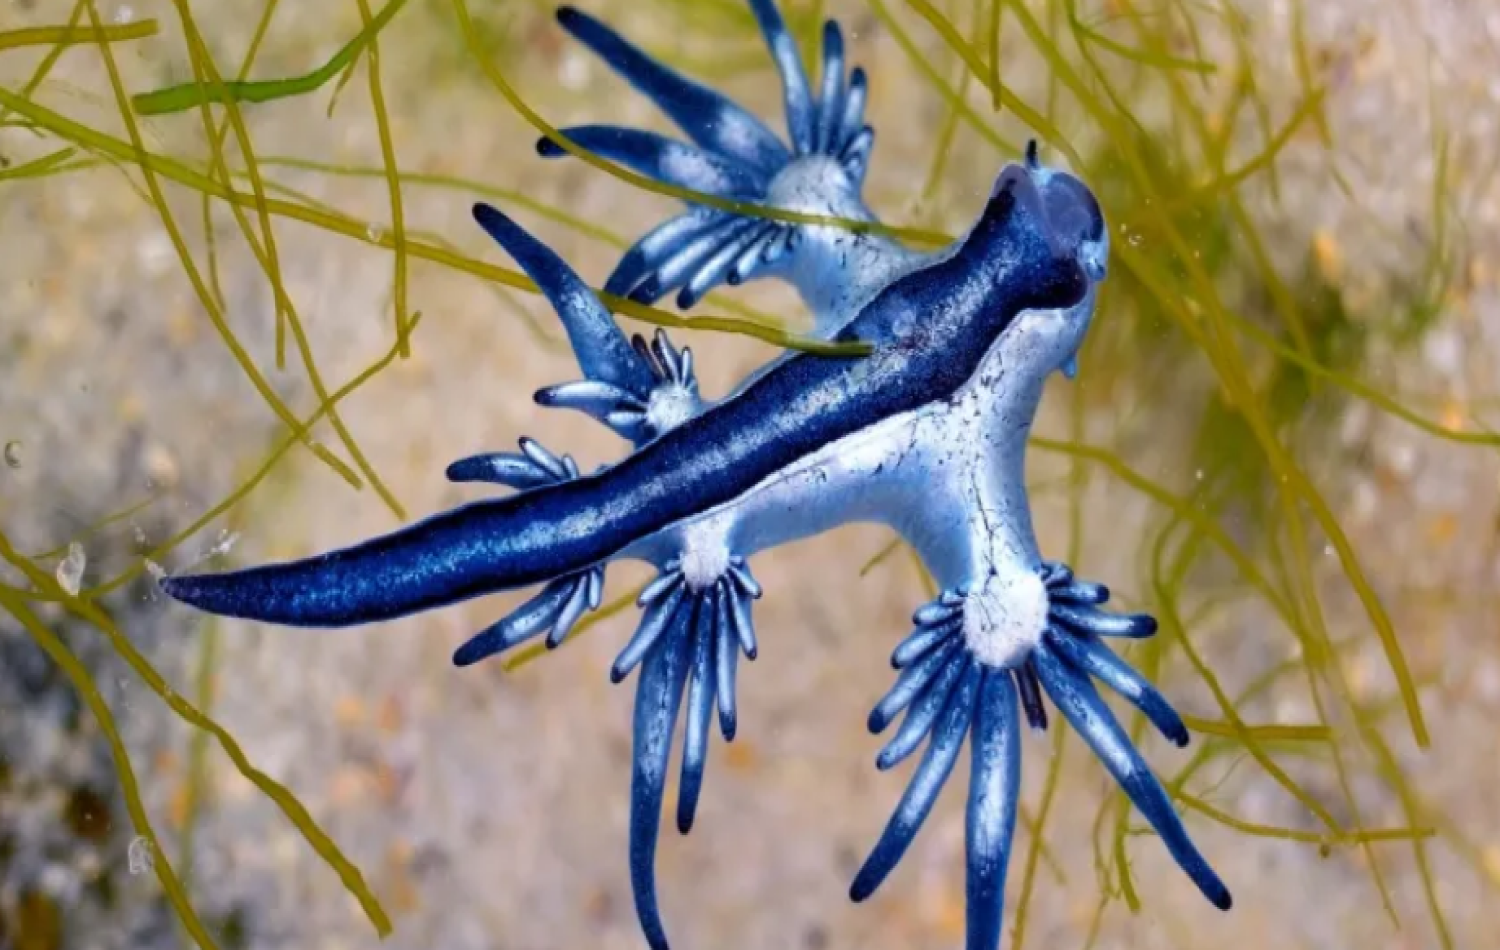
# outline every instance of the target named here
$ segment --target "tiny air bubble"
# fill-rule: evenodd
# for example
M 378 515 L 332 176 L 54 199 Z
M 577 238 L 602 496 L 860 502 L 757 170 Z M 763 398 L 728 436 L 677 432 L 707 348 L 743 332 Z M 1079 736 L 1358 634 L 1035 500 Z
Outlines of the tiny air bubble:
M 143 836 L 136 836 L 129 845 L 127 852 L 128 869 L 130 874 L 136 875 L 152 871 L 154 867 L 154 853 L 150 840 Z
M 20 468 L 22 460 L 21 456 L 22 444 L 17 440 L 7 441 L 4 447 L 4 458 L 7 465 L 12 469 L 16 469 Z
M 68 547 L 68 552 L 66 556 L 56 569 L 56 578 L 60 586 L 71 596 L 78 596 L 87 560 L 86 553 L 82 545 L 77 542 L 71 542 Z
M 208 557 L 221 556 L 228 554 L 239 539 L 239 533 L 226 530 L 221 530 L 218 540 L 209 552 Z

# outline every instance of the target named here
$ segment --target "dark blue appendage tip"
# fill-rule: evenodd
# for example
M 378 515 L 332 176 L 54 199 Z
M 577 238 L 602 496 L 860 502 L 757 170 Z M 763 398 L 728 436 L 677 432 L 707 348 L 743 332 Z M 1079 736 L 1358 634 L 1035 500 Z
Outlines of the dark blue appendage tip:
M 1178 747 L 1188 744 L 1187 727 L 1159 691 L 1106 646 L 1101 635 L 1136 635 L 1155 624 L 1143 615 L 1123 616 L 1096 609 L 1109 598 L 1103 586 L 1074 580 L 1070 571 L 1055 565 L 1048 568 L 1049 622 L 1042 640 L 1024 661 L 1006 669 L 987 667 L 976 660 L 961 636 L 964 595 L 951 590 L 915 611 L 913 631 L 892 652 L 892 665 L 900 672 L 895 684 L 870 714 L 869 730 L 879 734 L 905 714 L 897 733 L 876 758 L 879 769 L 889 769 L 913 754 L 925 740 L 927 748 L 891 820 L 850 887 L 851 900 L 866 900 L 895 868 L 915 837 L 951 771 L 966 736 L 973 756 L 966 824 L 967 950 L 997 950 L 1003 928 L 1004 890 L 1019 795 L 1021 713 L 1035 729 L 1046 729 L 1042 690 L 1081 735 L 1162 840 L 1172 857 L 1212 904 L 1226 911 L 1233 905 L 1229 891 L 1194 846 L 1165 791 L 1094 686 L 1090 677 L 1102 681 L 1138 708 Z
M 1233 906 L 1230 892 L 1194 845 L 1166 792 L 1086 675 L 1050 649 L 1043 647 L 1033 653 L 1039 679 L 1053 703 L 1084 740 L 1154 829 L 1173 858 L 1211 903 L 1224 911 Z
M 646 656 L 637 690 L 634 715 L 634 762 L 632 774 L 629 853 L 630 877 L 639 921 L 651 950 L 667 950 L 668 944 L 657 901 L 654 865 L 671 743 L 690 669 L 693 638 L 687 635 L 694 622 L 693 611 L 680 611 L 671 621 L 673 629 L 657 639 Z
M 580 366 L 587 378 L 605 382 L 634 393 L 647 393 L 655 383 L 647 368 L 637 357 L 628 339 L 592 290 L 556 253 L 497 209 L 484 203 L 476 203 L 472 210 L 474 219 L 517 263 L 538 286 L 556 312 L 563 325 Z
M 587 150 L 655 180 L 720 197 L 753 202 L 768 198 L 774 178 L 799 157 L 816 154 L 830 156 L 842 167 L 856 196 L 863 183 L 875 134 L 864 122 L 868 80 L 860 67 L 848 71 L 843 34 L 835 21 L 824 23 L 819 90 L 810 85 L 797 46 L 772 0 L 749 0 L 781 78 L 790 148 L 755 116 L 726 97 L 672 71 L 602 23 L 568 6 L 558 11 L 558 23 L 655 104 L 685 132 L 692 143 L 681 142 L 647 131 L 598 124 L 563 129 L 561 134 Z M 689 210 L 646 234 L 626 253 L 604 287 L 610 292 L 648 305 L 676 291 L 678 308 L 689 309 L 720 283 L 734 285 L 776 272 L 799 238 L 799 227 L 705 209 L 690 202 Z M 542 157 L 558 158 L 567 152 L 545 137 L 536 144 Z

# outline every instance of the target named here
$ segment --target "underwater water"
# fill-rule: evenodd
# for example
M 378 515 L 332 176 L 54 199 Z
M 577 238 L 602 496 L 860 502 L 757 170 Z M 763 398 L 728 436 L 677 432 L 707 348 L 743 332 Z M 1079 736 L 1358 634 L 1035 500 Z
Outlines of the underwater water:
M 212 571 L 326 552 L 485 494 L 442 478 L 450 461 L 535 436 L 589 470 L 620 457 L 625 444 L 581 415 L 545 411 L 529 394 L 578 374 L 552 310 L 470 218 L 477 199 L 510 213 L 598 287 L 630 243 L 681 206 L 585 162 L 537 157 L 537 127 L 602 122 L 670 131 L 667 121 L 558 27 L 551 3 L 240 4 L 0 0 L 0 916 L 0 948 L 373 946 L 466 947 L 642 946 L 626 871 L 632 685 L 608 682 L 635 610 L 605 611 L 555 652 L 453 668 L 452 651 L 526 596 L 501 594 L 378 626 L 316 631 L 214 619 L 172 603 L 155 586 L 157 572 Z M 1040 545 L 1162 628 L 1123 652 L 1183 712 L 1194 741 L 1176 750 L 1127 704 L 1114 705 L 1236 902 L 1227 916 L 1204 902 L 1074 732 L 1023 733 L 1022 809 L 1007 887 L 1004 947 L 1485 947 L 1498 926 L 1500 641 L 1491 608 L 1500 583 L 1500 485 L 1493 386 L 1500 363 L 1500 20 L 1481 3 L 888 0 L 781 4 L 813 74 L 823 19 L 842 22 L 851 62 L 867 70 L 874 143 L 863 199 L 904 243 L 927 250 L 964 231 L 1028 138 L 1095 189 L 1111 229 L 1113 258 L 1076 378 L 1049 381 L 1026 469 Z M 870 901 L 851 904 L 847 887 L 903 791 L 910 766 L 880 773 L 865 714 L 890 685 L 889 653 L 933 591 L 918 562 L 886 529 L 862 524 L 756 557 L 758 660 L 740 665 L 738 737 L 710 743 L 710 768 L 692 835 L 662 833 L 657 893 L 677 947 L 959 947 L 964 941 L 964 760 L 902 863 Z M 782 129 L 779 85 L 754 20 L 742 0 L 597 0 L 581 7 Z M 672 334 L 691 346 L 704 393 L 716 398 L 811 327 L 789 288 L 760 282 L 715 291 L 687 315 L 723 318 Z M 256 79 L 232 109 L 199 106 L 193 92 L 242 75 Z M 630 597 L 650 574 L 631 565 L 611 572 L 605 604 Z M 682 316 L 669 299 L 624 313 L 627 330 Z

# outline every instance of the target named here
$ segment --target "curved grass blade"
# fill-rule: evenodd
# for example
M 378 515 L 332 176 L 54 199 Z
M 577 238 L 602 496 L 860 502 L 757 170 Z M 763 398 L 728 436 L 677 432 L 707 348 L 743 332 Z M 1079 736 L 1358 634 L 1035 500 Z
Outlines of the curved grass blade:
M 407 272 L 408 266 L 403 201 L 389 118 L 381 80 L 379 49 L 375 20 L 371 15 L 367 0 L 356 0 L 368 35 L 366 63 L 373 112 L 375 116 L 389 198 L 394 246 L 394 309 L 395 328 L 402 359 L 409 358 L 411 354 L 407 336 Z
M 172 158 L 139 148 L 76 122 L 0 87 L 0 106 L 24 115 L 38 126 L 102 154 L 139 165 L 187 187 L 245 207 L 254 207 L 255 196 L 244 194 Z M 600 291 L 600 298 L 612 311 L 657 326 L 746 335 L 786 349 L 829 356 L 861 356 L 870 353 L 870 344 L 858 341 L 833 343 L 800 335 L 750 320 L 708 316 L 686 317 Z M 519 271 L 483 263 L 423 242 L 408 241 L 408 250 L 413 257 L 437 263 L 485 280 L 537 294 L 535 285 Z M 393 242 L 389 235 L 370 235 L 366 224 L 343 215 L 308 208 L 293 202 L 269 198 L 266 205 L 272 214 L 297 220 L 374 246 L 392 248 Z M 316 450 L 334 461 L 355 485 L 359 481 L 350 470 L 319 445 Z
M 885 226 L 871 221 L 848 219 L 786 210 L 758 203 L 738 201 L 657 182 L 604 159 L 574 142 L 527 105 L 496 66 L 484 55 L 465 0 L 452 0 L 456 14 L 472 55 L 487 77 L 511 106 L 547 140 L 581 161 L 641 190 L 724 211 L 734 215 L 799 224 L 842 228 L 857 233 L 873 233 L 933 246 L 939 246 L 952 242 L 950 236 L 920 229 Z
M 223 104 L 231 99 L 235 101 L 259 103 L 306 94 L 316 90 L 340 74 L 406 4 L 407 0 L 391 0 L 366 25 L 363 29 L 320 68 L 302 76 L 282 79 L 233 81 L 211 88 L 195 81 L 132 96 L 131 103 L 137 114 L 151 116 L 178 112 L 209 103 Z
M 79 598 L 85 601 L 93 601 L 129 583 L 145 571 L 149 562 L 162 558 L 183 541 L 199 532 L 240 503 L 269 476 L 276 465 L 298 442 L 298 431 L 285 437 L 248 479 L 186 528 L 145 554 L 139 563 L 106 582 L 81 592 Z M 372 379 L 399 357 L 394 345 L 387 353 L 367 367 L 333 394 L 328 402 L 329 407 L 336 405 Z M 328 408 L 321 405 L 313 414 L 299 424 L 299 431 L 306 431 L 322 419 Z M 419 312 L 414 314 L 409 329 L 414 331 L 422 318 Z
M 84 135 L 64 135 L 87 147 L 91 144 L 84 140 L 91 137 L 107 138 L 114 147 L 110 151 L 113 157 L 124 162 L 139 162 L 144 172 L 150 169 L 150 164 L 140 159 L 147 154 L 137 129 L 133 124 L 127 123 L 131 136 L 130 144 L 102 135 L 41 108 L 29 100 L 0 87 L 0 104 L 10 111 L 26 116 L 38 125 L 55 132 L 60 128 L 69 128 Z M 289 428 L 296 429 L 296 421 L 290 410 L 274 392 L 224 322 L 195 268 L 189 268 L 189 275 L 201 300 L 207 301 L 209 313 L 226 344 L 264 400 Z M 318 457 L 355 488 L 362 487 L 362 482 L 348 466 L 304 432 L 303 443 Z M 190 262 L 185 244 L 167 212 L 162 219 L 179 254 L 185 262 Z M 153 175 L 146 173 L 145 177 L 153 199 L 159 208 L 165 208 L 165 200 Z M 62 124 L 38 120 L 39 116 L 46 120 L 60 119 Z M 198 175 L 205 183 L 213 180 Z
M 906 4 L 932 27 L 949 47 L 965 64 L 971 74 L 990 90 L 994 101 L 1000 102 L 1000 91 L 996 72 L 991 70 L 979 55 L 976 48 L 963 38 L 951 22 L 927 0 L 905 0 Z
M 121 42 L 145 38 L 156 35 L 158 31 L 157 21 L 153 18 L 125 24 L 106 26 L 97 29 L 82 29 L 73 25 L 25 28 L 0 32 L 0 51 L 40 45 L 51 45 L 62 47 L 92 43 Z
M 227 100 L 225 109 L 250 173 L 254 206 L 262 226 L 262 242 L 258 242 L 239 205 L 234 206 L 236 220 L 261 268 L 265 271 L 279 310 L 283 311 L 318 401 L 327 404 L 328 395 L 295 307 L 281 281 L 278 257 L 265 190 L 257 173 L 250 136 L 236 103 Z M 371 465 L 336 410 L 330 409 L 328 416 L 332 426 L 362 473 L 398 520 L 406 520 L 405 510 Z M 184 0 L 173 0 L 181 20 L 196 76 L 206 74 L 211 86 L 223 83 Z M 118 70 L 108 46 L 100 47 L 123 121 L 135 142 L 139 142 L 136 119 L 130 113 Z M 229 182 L 230 172 L 207 104 L 201 107 L 202 121 L 209 138 L 214 164 L 222 181 Z M 184 245 L 179 247 L 179 255 L 206 310 L 215 306 Z M 153 175 L 145 175 L 164 225 L 180 241 L 180 235 Z M 97 16 L 91 5 L 90 18 Z

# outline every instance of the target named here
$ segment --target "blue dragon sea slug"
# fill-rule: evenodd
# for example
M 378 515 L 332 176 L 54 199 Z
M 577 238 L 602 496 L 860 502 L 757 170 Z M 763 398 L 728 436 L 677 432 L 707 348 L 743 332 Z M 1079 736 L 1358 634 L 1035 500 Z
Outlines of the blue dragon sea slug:
M 1208 900 L 1228 910 L 1230 893 L 1193 845 L 1165 792 L 1096 690 L 1097 679 L 1137 706 L 1174 744 L 1186 745 L 1189 732 L 1162 695 L 1109 649 L 1107 638 L 1151 636 L 1154 619 L 1105 611 L 1108 591 L 1039 554 L 1023 477 L 1024 448 L 1048 376 L 1073 370 L 1107 266 L 1108 231 L 1092 192 L 1074 176 L 1042 166 L 1033 146 L 1022 164 L 1004 167 L 969 233 L 946 249 L 922 256 L 872 232 L 739 216 L 695 205 L 649 232 L 623 256 L 605 287 L 647 302 L 674 292 L 685 309 L 716 285 L 769 277 L 792 282 L 814 314 L 820 337 L 873 344 L 864 358 L 789 354 L 761 368 L 722 401 L 707 403 L 698 391 L 691 354 L 659 332 L 650 342 L 625 335 L 593 292 L 559 257 L 496 209 L 478 204 L 474 217 L 535 281 L 562 319 L 584 378 L 538 391 L 539 403 L 587 412 L 631 443 L 629 455 L 591 475 L 525 437 L 518 453 L 488 453 L 453 463 L 448 478 L 505 485 L 515 493 L 461 507 L 342 551 L 225 574 L 169 577 L 161 583 L 170 596 L 209 612 L 301 627 L 345 626 L 398 617 L 497 591 L 541 585 L 537 595 L 459 648 L 454 662 L 465 666 L 539 636 L 555 647 L 600 600 L 607 564 L 632 557 L 652 563 L 660 573 L 640 595 L 641 621 L 610 671 L 617 683 L 637 669 L 629 869 L 638 915 L 650 947 L 668 947 L 655 892 L 654 861 L 675 721 L 687 709 L 676 820 L 684 834 L 692 825 L 715 715 L 726 742 L 737 732 L 735 685 L 739 657 L 758 653 L 750 606 L 762 593 L 748 562 L 761 551 L 854 521 L 886 523 L 917 550 L 943 592 L 914 612 L 914 630 L 893 649 L 896 683 L 868 716 L 874 733 L 902 720 L 876 762 L 888 770 L 927 744 L 907 790 L 849 892 L 856 902 L 870 896 L 905 853 L 968 741 L 972 758 L 967 823 L 967 950 L 997 949 L 1019 786 L 1021 721 L 1046 728 L 1044 695 L 1086 741 Z M 816 94 L 771 0 L 750 0 L 783 79 L 789 144 L 734 102 L 665 68 L 595 19 L 564 7 L 558 22 L 673 118 L 692 143 L 637 130 L 595 125 L 564 130 L 574 142 L 647 175 L 694 190 L 795 211 L 873 221 L 859 194 L 874 135 L 863 121 L 866 81 L 857 67 L 845 78 L 843 37 L 832 21 L 824 27 L 821 83 Z M 544 139 L 541 154 L 563 154 Z

